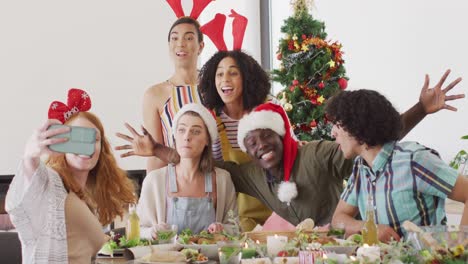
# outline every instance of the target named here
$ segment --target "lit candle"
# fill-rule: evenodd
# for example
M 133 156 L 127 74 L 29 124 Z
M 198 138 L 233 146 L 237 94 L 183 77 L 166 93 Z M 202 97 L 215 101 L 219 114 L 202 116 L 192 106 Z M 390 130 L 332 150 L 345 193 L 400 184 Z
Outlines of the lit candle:
M 267 239 L 267 254 L 270 256 L 277 256 L 278 253 L 282 250 L 283 250 L 286 245 L 288 238 L 285 236 L 279 236 L 275 234 L 274 236 L 268 236 Z
M 245 247 L 242 250 L 242 259 L 247 259 L 254 258 L 256 254 L 256 252 L 255 248 L 249 248 L 247 243 L 245 243 Z
M 357 253 L 357 258 L 362 261 L 365 259 L 363 258 L 367 258 L 366 260 L 370 262 L 374 262 L 378 260 L 380 260 L 380 247 L 376 246 L 370 246 L 366 244 L 365 243 L 362 247 L 358 248 Z

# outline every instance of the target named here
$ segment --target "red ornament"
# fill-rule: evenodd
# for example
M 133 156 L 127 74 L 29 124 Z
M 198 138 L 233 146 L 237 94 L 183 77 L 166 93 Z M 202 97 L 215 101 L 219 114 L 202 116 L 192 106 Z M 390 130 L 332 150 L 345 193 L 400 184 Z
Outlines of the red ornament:
M 292 93 L 294 91 L 296 87 L 292 85 L 289 87 L 289 89 Z
M 295 86 L 297 86 L 299 83 L 300 82 L 296 79 L 292 81 L 292 84 Z
M 318 86 L 319 89 L 323 89 L 325 85 L 324 85 L 323 81 L 319 83 Z
M 277 59 L 280 60 L 282 59 L 282 53 L 278 53 L 277 55 Z
M 310 101 L 313 105 L 317 105 L 318 104 L 317 99 L 318 98 L 317 95 L 313 95 L 312 97 L 311 95 Z
M 340 78 L 338 81 L 338 82 L 340 89 L 345 90 L 347 87 L 347 80 L 344 78 Z
M 302 38 L 303 40 L 307 39 L 307 36 L 304 34 L 302 34 Z
M 304 124 L 304 123 L 300 125 L 300 129 L 305 132 L 307 132 L 311 131 L 311 127 L 306 124 Z
M 310 123 L 310 127 L 316 127 L 317 125 L 316 121 L 314 120 L 313 119 Z
M 288 50 L 294 50 L 295 49 L 294 42 L 295 41 L 291 40 L 289 41 L 288 42 Z

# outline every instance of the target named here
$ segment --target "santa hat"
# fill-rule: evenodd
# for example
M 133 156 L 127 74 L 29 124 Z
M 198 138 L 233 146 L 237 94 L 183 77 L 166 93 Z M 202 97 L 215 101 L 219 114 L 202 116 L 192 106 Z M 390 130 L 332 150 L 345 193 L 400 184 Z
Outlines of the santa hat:
M 215 120 L 214 117 L 211 112 L 206 109 L 203 105 L 195 103 L 190 103 L 185 105 L 178 111 L 173 119 L 173 134 L 177 131 L 177 127 L 179 119 L 187 112 L 195 112 L 201 117 L 205 124 L 208 129 L 212 144 L 216 140 L 218 136 L 217 125 Z
M 243 141 L 249 132 L 258 129 L 270 129 L 272 130 L 282 137 L 283 145 L 283 164 L 284 178 L 278 189 L 278 197 L 280 201 L 290 203 L 290 201 L 296 197 L 298 193 L 295 183 L 290 181 L 290 174 L 296 158 L 298 147 L 297 141 L 292 137 L 290 123 L 286 113 L 283 108 L 279 105 L 271 103 L 266 103 L 256 107 L 252 112 L 246 115 L 239 121 L 238 130 L 238 143 L 241 149 L 246 153 L 246 148 Z

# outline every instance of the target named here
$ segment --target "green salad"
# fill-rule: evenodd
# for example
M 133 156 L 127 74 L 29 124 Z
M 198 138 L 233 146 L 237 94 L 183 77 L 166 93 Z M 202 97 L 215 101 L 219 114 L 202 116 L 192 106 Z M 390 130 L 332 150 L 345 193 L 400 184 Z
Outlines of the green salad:
M 167 241 L 175 237 L 176 236 L 176 232 L 172 230 L 159 230 L 155 233 L 157 234 L 158 241 Z
M 109 241 L 104 244 L 100 251 L 100 253 L 108 255 L 112 255 L 113 254 L 115 250 L 129 248 L 139 246 L 145 246 L 157 244 L 158 242 L 157 240 L 139 239 L 134 239 L 128 240 L 125 235 L 111 233 L 111 239 L 109 239 Z

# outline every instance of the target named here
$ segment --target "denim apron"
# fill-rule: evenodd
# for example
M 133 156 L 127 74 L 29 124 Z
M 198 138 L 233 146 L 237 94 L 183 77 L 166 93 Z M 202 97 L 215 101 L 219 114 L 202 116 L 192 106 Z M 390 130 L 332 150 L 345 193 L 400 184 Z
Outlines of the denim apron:
M 216 219 L 212 196 L 212 173 L 207 173 L 204 175 L 205 179 L 205 192 L 207 193 L 207 197 L 196 198 L 188 197 L 167 197 L 168 201 L 168 206 L 167 223 L 169 224 L 178 226 L 178 233 L 187 228 L 190 228 L 194 234 L 207 229 L 210 224 L 214 223 Z M 178 192 L 176 178 L 175 167 L 171 165 L 168 166 L 169 190 L 171 193 Z

